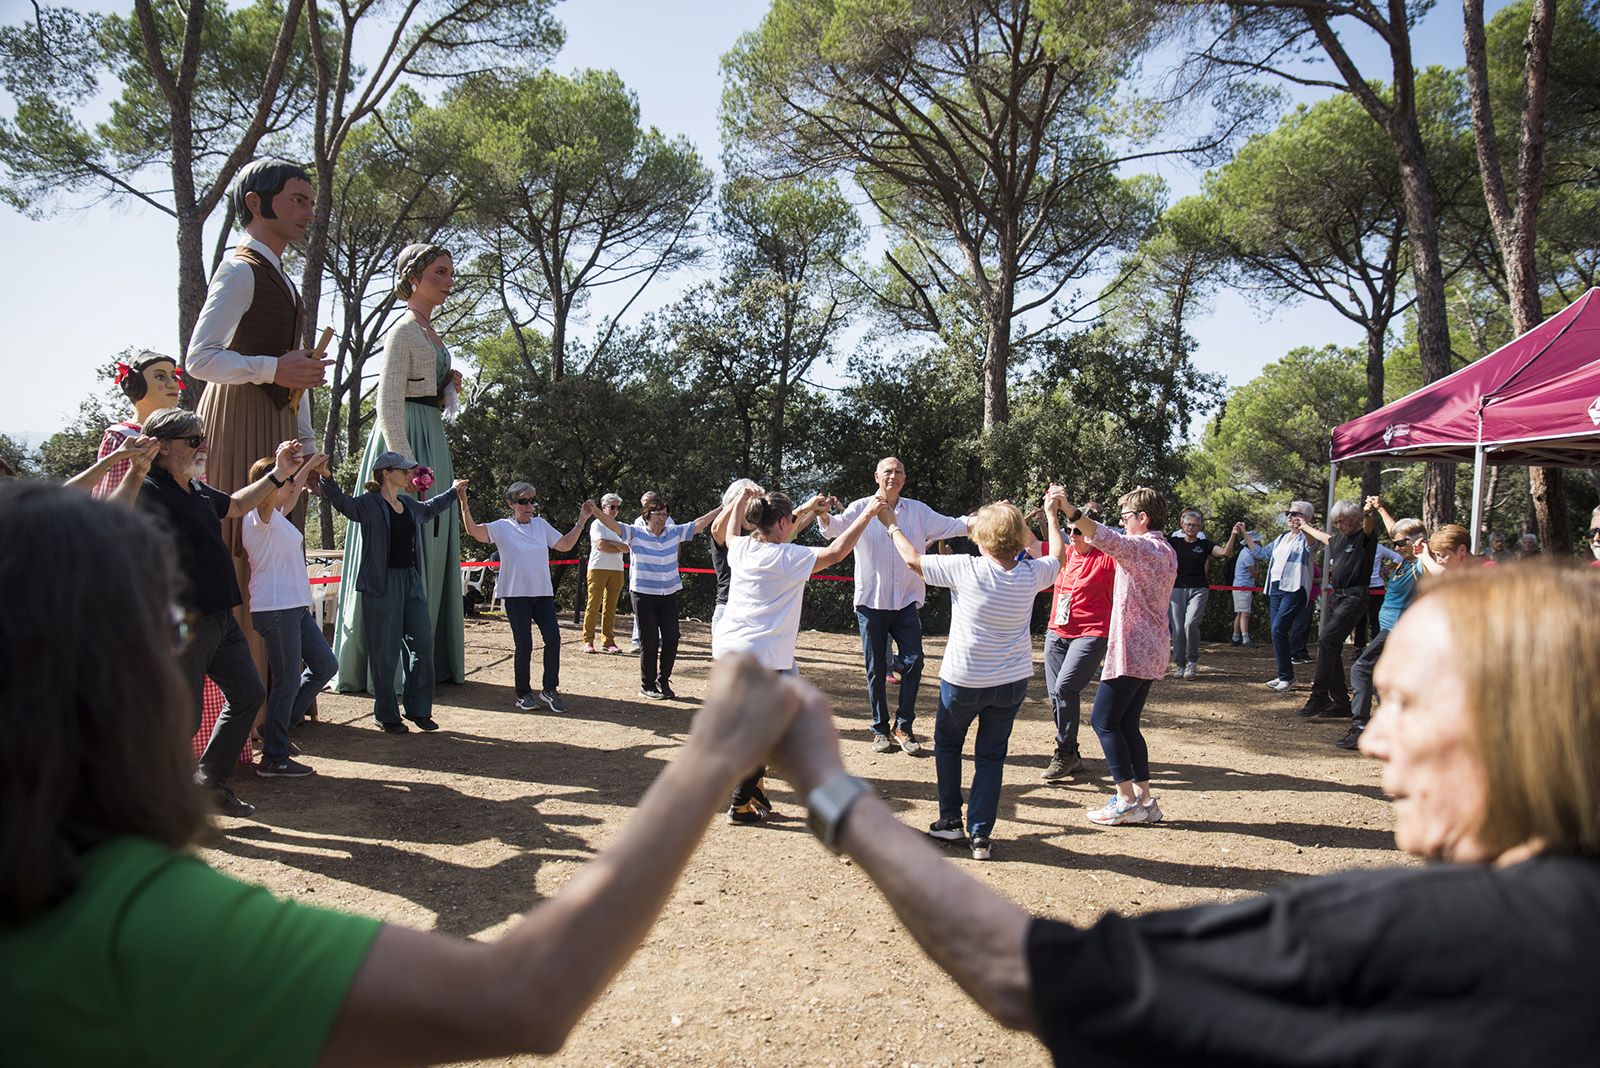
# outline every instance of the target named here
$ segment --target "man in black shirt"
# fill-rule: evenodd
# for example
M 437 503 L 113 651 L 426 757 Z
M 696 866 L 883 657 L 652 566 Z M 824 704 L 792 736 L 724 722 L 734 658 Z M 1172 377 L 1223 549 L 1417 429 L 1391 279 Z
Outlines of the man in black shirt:
M 277 449 L 273 471 L 229 496 L 197 479 L 207 459 L 206 438 L 199 416 L 180 407 L 157 412 L 144 426 L 145 435 L 160 441 L 160 450 L 138 493 L 137 506 L 160 517 L 173 536 L 179 573 L 186 581 L 181 608 L 187 611 L 189 643 L 182 655 L 182 667 L 192 686 L 194 730 L 200 726 L 203 679 L 209 675 L 221 689 L 226 702 L 201 757 L 196 779 L 211 791 L 214 803 L 225 816 L 248 817 L 255 809 L 235 795 L 225 783 L 246 741 L 266 693 L 232 609 L 243 601 L 231 556 L 221 532 L 221 520 L 245 516 L 293 474 L 301 450 L 298 441 L 283 442 Z
M 1323 577 L 1326 597 L 1319 635 L 1317 659 L 1311 694 L 1298 714 L 1302 717 L 1350 718 L 1351 707 L 1342 658 L 1342 646 L 1367 610 L 1368 586 L 1378 543 L 1376 498 L 1368 498 L 1364 511 L 1352 501 L 1338 501 L 1330 514 L 1333 533 L 1324 532 L 1307 523 L 1302 523 L 1302 532 L 1327 546 Z

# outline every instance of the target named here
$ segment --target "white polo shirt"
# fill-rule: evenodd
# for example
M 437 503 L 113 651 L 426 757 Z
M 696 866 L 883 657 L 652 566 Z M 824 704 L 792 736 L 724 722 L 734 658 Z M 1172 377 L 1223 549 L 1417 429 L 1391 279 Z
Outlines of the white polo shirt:
M 922 605 L 926 598 L 926 584 L 904 562 L 882 523 L 874 521 L 868 525 L 855 547 L 855 605 L 875 609 L 899 610 L 909 604 Z M 920 501 L 902 497 L 895 506 L 896 524 L 919 551 L 937 540 L 968 535 L 965 520 L 942 515 Z M 826 527 L 819 527 L 826 538 L 833 539 L 843 534 L 858 517 L 874 503 L 875 497 L 865 497 L 852 502 L 840 516 L 831 518 Z

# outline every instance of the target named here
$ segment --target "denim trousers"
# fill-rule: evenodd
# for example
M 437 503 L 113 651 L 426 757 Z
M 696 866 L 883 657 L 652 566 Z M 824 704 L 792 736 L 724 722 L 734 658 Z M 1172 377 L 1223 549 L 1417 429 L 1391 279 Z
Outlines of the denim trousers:
M 941 680 L 935 722 L 934 751 L 940 819 L 960 820 L 962 811 L 962 753 L 968 732 L 975 718 L 978 722 L 974 753 L 974 770 L 967 812 L 967 830 L 970 837 L 990 837 L 995 822 L 1008 746 L 1016 715 L 1026 694 L 1030 679 L 1026 678 L 994 687 L 962 687 Z
M 385 594 L 363 593 L 363 620 L 375 698 L 374 715 L 381 724 L 400 723 L 400 712 L 393 685 L 398 665 L 404 666 L 403 703 L 406 717 L 415 721 L 430 720 L 435 679 L 433 625 L 420 572 L 415 568 L 389 568 Z
M 1282 592 L 1275 585 L 1269 588 L 1270 626 L 1273 647 L 1277 668 L 1277 678 L 1283 681 L 1294 681 L 1294 671 L 1291 659 L 1295 652 L 1294 635 L 1298 628 L 1298 615 L 1306 605 L 1306 590 Z
M 1364 727 L 1369 723 L 1373 698 L 1373 677 L 1375 665 L 1381 656 L 1390 630 L 1381 628 L 1374 639 L 1363 649 L 1350 668 L 1352 714 L 1353 724 Z
M 201 757 L 196 779 L 204 786 L 218 789 L 225 783 L 249 737 L 254 718 L 266 696 L 245 637 L 231 609 L 198 618 L 191 630 L 191 642 L 180 663 L 191 689 L 193 731 L 200 729 L 204 680 L 208 675 L 221 690 L 225 703 Z
M 1124 675 L 1113 679 L 1103 679 L 1097 691 L 1091 715 L 1091 724 L 1102 746 L 1113 783 L 1129 781 L 1144 782 L 1150 778 L 1147 745 L 1140 729 L 1140 720 L 1152 681 Z
M 1200 633 L 1201 623 L 1208 603 L 1210 590 L 1205 587 L 1193 588 L 1173 588 L 1169 602 L 1169 625 L 1173 660 L 1180 668 L 1189 663 L 1198 662 L 1200 654 Z
M 894 727 L 911 733 L 916 711 L 916 703 L 924 661 L 921 625 L 916 603 L 897 609 L 877 609 L 857 605 L 856 614 L 867 674 L 869 705 L 872 716 L 872 731 L 888 737 L 891 727 L 887 696 L 887 675 L 892 669 L 901 675 Z M 891 640 L 898 653 L 891 657 L 890 648 Z
M 1107 647 L 1107 638 L 1102 636 L 1085 636 L 1073 639 L 1063 638 L 1053 633 L 1047 633 L 1045 643 L 1045 681 L 1055 723 L 1055 743 L 1057 750 L 1077 750 L 1080 724 L 1081 695 L 1102 663 Z
M 270 764 L 287 759 L 290 755 L 288 730 L 302 721 L 313 699 L 337 672 L 337 660 L 307 607 L 251 612 L 252 627 L 262 636 L 268 658 L 270 685 L 266 700 L 266 712 L 261 728 L 264 760 Z
M 515 692 L 519 698 L 532 695 L 531 677 L 532 627 L 538 625 L 543 643 L 543 665 L 542 690 L 555 693 L 559 687 L 559 658 L 561 642 L 554 595 L 537 597 L 507 597 L 502 599 L 512 634 L 514 646 L 513 659 Z

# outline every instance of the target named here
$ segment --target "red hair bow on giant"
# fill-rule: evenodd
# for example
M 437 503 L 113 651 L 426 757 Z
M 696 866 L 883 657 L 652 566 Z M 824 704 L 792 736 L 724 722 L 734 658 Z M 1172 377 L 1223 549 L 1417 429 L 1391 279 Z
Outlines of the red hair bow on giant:
M 122 361 L 116 361 L 115 366 L 116 369 L 114 379 L 115 384 L 120 385 L 128 376 L 131 372 L 131 367 L 126 363 Z

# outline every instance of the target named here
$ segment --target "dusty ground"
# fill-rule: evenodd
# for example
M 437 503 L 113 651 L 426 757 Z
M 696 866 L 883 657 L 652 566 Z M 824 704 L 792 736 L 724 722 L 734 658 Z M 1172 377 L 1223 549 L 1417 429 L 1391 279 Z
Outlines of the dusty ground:
M 371 727 L 370 700 L 324 695 L 321 722 L 295 733 L 318 776 L 293 782 L 239 777 L 239 791 L 259 807 L 254 821 L 229 821 L 229 837 L 207 857 L 221 869 L 303 900 L 467 937 L 493 936 L 605 846 L 684 737 L 709 669 L 709 630 L 689 622 L 674 684 L 685 700 L 657 704 L 637 698 L 637 663 L 631 656 L 584 656 L 571 625 L 563 626 L 564 716 L 512 708 L 509 635 L 502 621 L 467 621 L 468 684 L 439 691 L 437 734 L 384 735 Z M 1041 1045 L 993 1025 L 928 961 L 863 875 L 812 840 L 793 794 L 775 781 L 776 819 L 761 829 L 714 823 L 649 938 L 571 1038 L 560 1064 L 1040 1065 L 1048 1062 Z M 1167 822 L 1156 826 L 1097 830 L 1083 816 L 1108 793 L 1102 760 L 1090 760 L 1090 780 L 1052 786 L 1038 779 L 1053 744 L 1048 709 L 1036 683 L 1013 735 L 992 862 L 978 863 L 953 848 L 950 859 L 1036 912 L 1084 924 L 1110 909 L 1131 912 L 1236 898 L 1301 875 L 1398 862 L 1374 764 L 1332 747 L 1341 725 L 1293 717 L 1304 692 L 1277 696 L 1260 685 L 1271 675 L 1269 653 L 1208 648 L 1198 680 L 1157 682 L 1144 719 Z M 800 670 L 832 695 L 846 736 L 846 759 L 916 828 L 937 816 L 932 758 L 873 754 L 869 748 L 859 644 L 853 635 L 801 634 Z M 924 684 L 920 728 L 932 733 L 932 687 Z M 930 679 L 944 640 L 929 639 Z M 1085 755 L 1100 752 L 1085 723 Z

